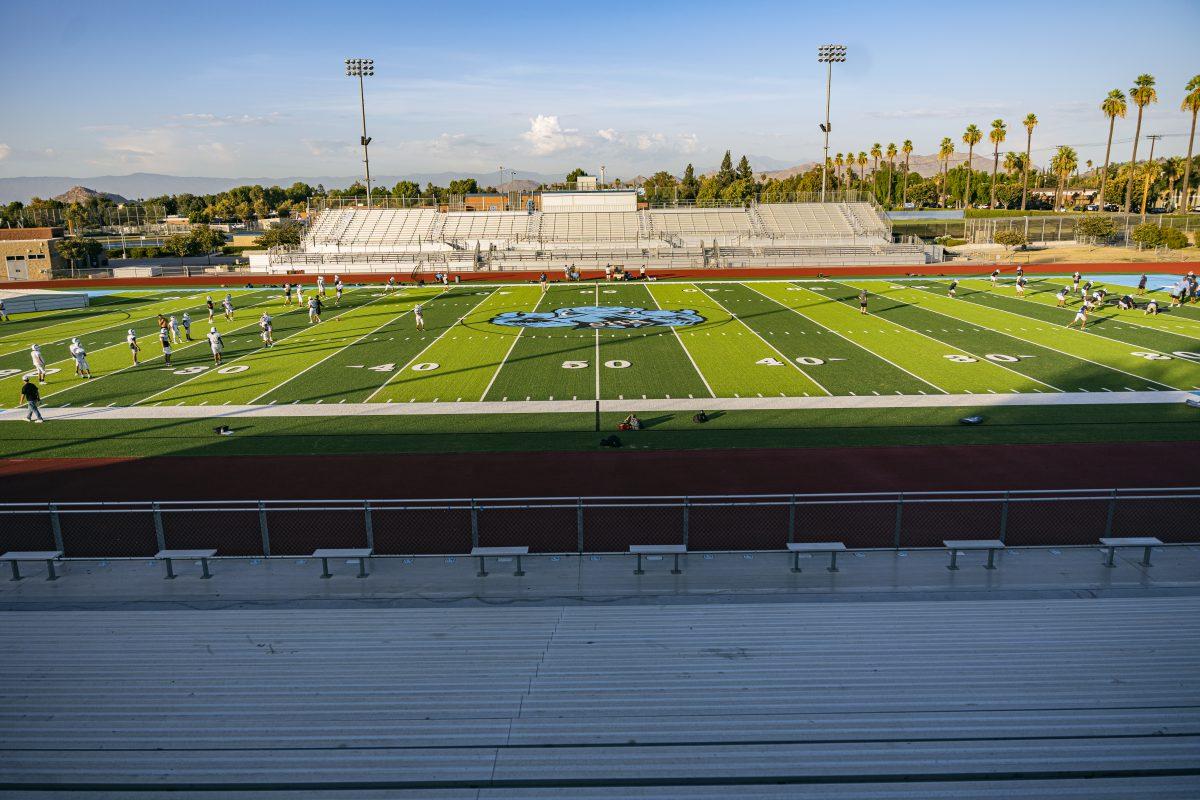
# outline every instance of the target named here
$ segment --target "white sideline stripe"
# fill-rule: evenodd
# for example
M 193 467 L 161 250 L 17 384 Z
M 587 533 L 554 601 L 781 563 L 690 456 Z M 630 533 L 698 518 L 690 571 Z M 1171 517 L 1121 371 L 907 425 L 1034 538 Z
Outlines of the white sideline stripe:
M 73 324 L 70 320 L 51 323 L 0 337 L 0 346 L 6 346 L 15 340 L 46 329 Z M 95 335 L 109 329 L 119 327 L 115 325 L 103 325 L 103 326 L 72 335 L 79 338 Z M 144 306 L 151 306 L 161 299 L 151 297 L 144 303 L 139 303 L 130 308 L 121 309 L 125 312 L 134 311 Z M 67 341 L 70 337 L 60 337 L 46 343 L 46 347 Z M 7 353 L 1 353 L 0 358 L 26 352 L 26 347 Z M 99 310 L 95 316 L 100 316 L 112 313 L 119 313 L 115 310 Z M 204 292 L 180 298 L 189 301 L 205 293 Z M 242 292 L 259 291 L 261 290 L 241 290 Z M 91 305 L 82 308 L 91 309 Z M 139 319 L 150 319 L 150 317 L 144 317 Z M 87 319 L 86 315 L 79 320 Z
M 884 395 L 809 397 L 725 398 L 624 400 L 601 400 L 601 411 L 695 411 L 701 408 L 732 411 L 820 409 L 939 408 L 960 407 L 969 412 L 983 407 L 1142 404 L 1181 403 L 1193 393 L 1183 391 L 1163 392 L 1150 392 L 1026 394 Z M 268 417 L 371 415 L 379 416 L 449 414 L 582 413 L 595 410 L 595 400 L 561 401 L 498 401 L 447 403 L 423 402 L 399 403 L 365 403 L 205 406 L 157 406 L 41 408 L 48 420 L 162 419 Z M 26 409 L 22 408 L 0 411 L 0 422 L 25 421 Z
M 705 386 L 711 397 L 715 398 L 716 395 L 706 378 L 698 366 L 689 350 L 683 342 L 678 330 L 675 326 L 671 326 L 671 329 L 680 346 Z M 654 293 L 648 284 L 642 284 L 645 289 L 660 311 L 662 307 Z
M 410 312 L 413 308 L 409 308 L 389 319 L 374 329 L 364 334 L 353 341 L 300 371 L 249 401 L 253 404 L 314 368 L 356 344 L 374 333 L 398 320 Z M 444 289 L 427 302 L 432 302 L 449 291 Z M 364 308 L 384 298 L 383 297 L 370 301 L 357 308 Z M 384 297 L 390 296 L 385 293 Z
M 524 332 L 525 327 L 520 327 L 504 357 L 496 369 L 480 397 L 480 401 L 484 401 L 507 361 L 516 347 Z M 547 291 L 539 293 L 539 296 L 531 312 L 536 312 L 541 303 L 549 294 L 549 288 Z
M 431 348 L 458 325 L 463 319 L 496 295 L 497 290 L 495 288 L 481 300 L 469 309 L 444 331 L 404 365 L 386 380 L 366 399 L 368 403 L 372 399 L 413 364 Z

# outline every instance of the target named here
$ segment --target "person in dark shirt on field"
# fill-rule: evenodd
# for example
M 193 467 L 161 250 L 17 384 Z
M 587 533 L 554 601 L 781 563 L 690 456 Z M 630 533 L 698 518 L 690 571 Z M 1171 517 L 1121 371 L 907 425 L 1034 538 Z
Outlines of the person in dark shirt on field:
M 860 309 L 860 314 L 866 315 L 868 313 L 867 309 L 868 303 L 868 292 L 864 289 L 861 290 L 858 298 Z
M 948 291 L 948 296 L 952 298 L 956 296 L 956 289 L 958 284 L 958 280 L 952 280 L 949 286 Z
M 30 376 L 25 376 L 21 391 L 21 400 L 28 408 L 27 421 L 40 423 L 45 422 L 38 407 L 40 402 L 40 392 L 37 385 L 31 381 Z
M 1146 287 L 1147 283 L 1147 274 L 1142 274 L 1138 282 L 1137 287 L 1137 294 L 1140 296 L 1145 294 Z

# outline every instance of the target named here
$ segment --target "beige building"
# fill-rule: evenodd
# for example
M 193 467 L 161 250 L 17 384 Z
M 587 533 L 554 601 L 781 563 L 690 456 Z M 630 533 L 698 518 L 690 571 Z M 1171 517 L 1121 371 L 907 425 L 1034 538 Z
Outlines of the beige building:
M 0 282 L 9 281 L 46 280 L 69 272 L 70 264 L 58 254 L 56 243 L 62 240 L 63 232 L 61 228 L 0 228 L 0 256 L 3 260 L 3 266 L 0 270 Z

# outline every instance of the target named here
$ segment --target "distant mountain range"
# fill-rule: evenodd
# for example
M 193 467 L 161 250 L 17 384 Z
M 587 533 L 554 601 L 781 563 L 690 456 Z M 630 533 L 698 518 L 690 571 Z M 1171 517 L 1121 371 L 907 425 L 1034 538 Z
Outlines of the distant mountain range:
M 134 173 L 127 175 L 111 175 L 88 177 L 69 177 L 45 176 L 0 178 L 0 202 L 28 201 L 33 197 L 51 197 L 87 187 L 90 192 L 123 198 L 140 199 L 168 194 L 214 194 L 241 185 L 289 186 L 297 182 L 342 189 L 361 179 L 356 176 L 334 176 L 236 177 L 230 178 L 168 175 L 151 173 Z M 444 187 L 454 179 L 474 178 L 481 187 L 495 186 L 499 177 L 498 172 L 448 172 L 374 176 L 373 185 L 391 187 L 401 180 L 415 181 L 423 186 L 428 182 Z M 789 166 L 787 162 L 765 156 L 747 155 L 756 174 L 782 179 L 818 166 L 818 161 Z M 517 170 L 518 179 L 501 184 L 507 190 L 530 190 L 541 184 L 562 181 L 564 173 L 540 173 Z M 911 170 L 925 177 L 938 173 L 941 166 L 936 155 L 912 155 L 910 162 Z M 976 154 L 973 164 L 976 170 L 991 171 L 991 157 Z M 966 153 L 956 153 L 950 160 L 951 168 L 966 161 Z M 697 170 L 697 175 L 714 174 L 719 168 Z M 617 176 L 608 176 L 609 182 Z

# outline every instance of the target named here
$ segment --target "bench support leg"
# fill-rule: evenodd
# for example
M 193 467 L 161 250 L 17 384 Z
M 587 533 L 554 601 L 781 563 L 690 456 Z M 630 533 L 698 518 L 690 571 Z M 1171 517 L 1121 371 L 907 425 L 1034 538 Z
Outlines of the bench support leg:
M 53 559 L 47 559 L 47 564 L 48 574 L 47 581 L 55 581 L 57 577 L 55 570 Z
M 332 577 L 328 570 L 327 562 L 327 558 L 321 558 L 322 566 L 322 574 L 320 577 L 323 579 L 328 579 Z
M 644 574 L 644 570 L 642 568 L 642 556 L 639 552 L 636 556 L 637 560 L 636 568 L 634 574 L 636 575 L 640 575 Z M 15 570 L 15 561 L 14 563 L 14 572 Z
M 1151 566 L 1151 555 L 1152 547 L 1148 546 L 1144 548 L 1144 556 L 1142 562 L 1143 566 L 1147 567 Z
M 521 556 L 517 554 L 516 559 L 516 570 L 513 574 L 516 576 L 524 576 L 525 574 L 521 566 Z
M 360 557 L 359 559 L 360 569 L 357 578 L 364 578 L 368 576 L 365 565 L 366 561 L 366 557 Z
M 674 566 L 671 573 L 676 575 L 681 574 L 681 570 L 679 568 L 679 555 L 677 552 L 674 556 Z
M 173 573 L 172 559 L 166 557 L 164 560 L 166 572 L 165 579 L 173 579 L 177 576 Z
M 827 571 L 835 573 L 839 571 L 837 567 L 837 551 L 831 551 L 831 560 L 830 565 L 827 569 Z
M 479 570 L 477 573 L 477 577 L 486 577 L 488 574 L 485 568 L 485 556 L 479 556 Z
M 951 548 L 950 557 L 950 564 L 948 565 L 948 569 L 953 571 L 958 569 L 956 561 L 957 557 L 957 548 Z
M 207 558 L 201 558 L 202 570 L 202 579 L 208 579 L 212 577 L 209 571 Z
M 9 581 L 21 581 L 21 576 L 19 572 L 18 562 L 14 560 L 9 562 L 11 570 L 12 576 Z
M 796 573 L 800 573 L 802 571 L 798 564 L 799 556 L 799 552 L 793 552 L 793 564 L 790 572 Z
M 988 553 L 988 560 L 985 569 L 992 570 L 996 568 L 994 564 L 994 556 L 995 550 L 989 548 Z
M 1104 565 L 1109 568 L 1115 568 L 1114 558 L 1115 560 L 1115 547 L 1108 547 L 1108 553 L 1107 558 Z

